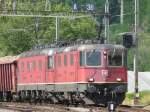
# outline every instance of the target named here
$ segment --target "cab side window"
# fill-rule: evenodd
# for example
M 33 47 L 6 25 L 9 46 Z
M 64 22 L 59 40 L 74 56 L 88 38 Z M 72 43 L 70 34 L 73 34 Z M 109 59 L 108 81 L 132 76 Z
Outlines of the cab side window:
M 82 51 L 80 53 L 80 60 L 79 63 L 80 61 L 80 66 L 85 66 L 85 53 L 86 52 Z
M 54 57 L 52 56 L 48 56 L 48 69 L 50 69 L 54 68 Z

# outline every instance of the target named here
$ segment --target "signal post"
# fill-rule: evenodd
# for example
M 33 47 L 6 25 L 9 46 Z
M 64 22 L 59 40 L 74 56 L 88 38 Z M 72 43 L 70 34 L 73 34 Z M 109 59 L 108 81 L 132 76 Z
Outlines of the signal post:
M 138 85 L 139 81 L 137 80 L 139 80 L 138 75 L 138 34 L 139 20 L 139 0 L 135 0 L 135 13 L 134 11 L 135 15 L 135 27 L 134 32 L 135 38 L 136 42 L 135 40 L 136 45 L 134 49 L 134 68 L 135 82 L 135 93 L 133 101 L 135 101 L 133 103 L 134 105 L 138 105 L 139 103 L 139 90 Z

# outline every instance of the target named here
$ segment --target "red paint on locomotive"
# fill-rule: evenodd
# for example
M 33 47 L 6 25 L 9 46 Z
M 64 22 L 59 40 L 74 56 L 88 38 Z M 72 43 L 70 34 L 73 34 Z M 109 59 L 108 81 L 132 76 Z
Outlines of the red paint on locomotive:
M 46 84 L 63 84 L 82 83 L 89 83 L 89 79 L 92 78 L 94 79 L 93 83 L 127 83 L 127 71 L 121 60 L 121 65 L 117 66 L 109 66 L 109 59 L 108 61 L 109 55 L 108 57 L 109 52 L 113 52 L 114 49 L 119 53 L 124 53 L 124 51 L 123 47 L 116 47 L 108 45 L 95 45 L 97 46 L 91 45 L 81 45 L 74 50 L 74 45 L 71 49 L 71 47 L 62 48 L 64 49 L 60 51 L 59 52 L 60 48 L 58 48 L 51 50 L 52 49 L 47 50 L 47 54 L 39 55 L 41 54 L 37 55 L 34 56 L 34 52 L 32 56 L 30 56 L 20 57 L 18 61 L 19 73 L 20 77 L 18 83 L 19 85 L 23 85 Z M 92 65 L 87 65 L 86 58 L 88 58 L 87 54 L 92 55 L 96 55 L 101 56 L 97 58 L 99 62 L 95 64 L 99 64 L 98 66 Z M 81 60 L 81 55 L 84 55 L 83 60 Z M 80 62 L 84 60 L 85 62 L 81 63 L 83 64 L 82 66 Z M 48 52 L 53 52 L 49 56 Z M 29 51 L 29 54 L 32 53 L 32 51 Z M 25 66 L 23 67 L 21 69 L 21 66 Z M 120 58 L 123 60 L 123 57 Z M 94 52 L 96 53 L 98 54 L 94 54 Z M 89 62 L 89 64 L 91 63 L 93 62 Z M 23 64 L 24 62 L 24 65 L 20 65 Z M 95 50 L 96 49 L 96 51 L 92 51 Z M 83 54 L 80 53 L 82 52 Z M 20 70 L 23 69 L 25 70 Z

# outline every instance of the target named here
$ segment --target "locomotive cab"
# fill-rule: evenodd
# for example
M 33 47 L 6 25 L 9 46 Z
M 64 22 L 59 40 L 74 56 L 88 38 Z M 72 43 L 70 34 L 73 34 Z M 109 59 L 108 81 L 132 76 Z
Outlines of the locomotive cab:
M 126 75 L 127 74 L 126 69 L 126 50 L 122 47 L 119 46 L 115 47 L 112 45 L 104 45 L 104 47 L 103 48 L 95 46 L 95 48 L 87 49 L 83 49 L 85 50 L 80 51 L 80 67 L 79 74 L 81 69 L 81 75 L 85 75 L 84 77 L 88 78 L 89 79 L 94 78 L 93 83 L 108 83 L 127 82 Z
M 84 50 L 82 49 L 80 52 L 80 68 L 79 70 L 80 78 L 79 82 L 86 82 L 88 83 L 86 90 L 87 93 L 91 98 L 96 96 L 98 97 L 93 99 L 97 100 L 94 102 L 106 102 L 110 100 L 116 101 L 117 104 L 120 104 L 123 100 L 125 96 L 125 94 L 127 90 L 127 80 L 126 57 L 126 50 L 123 46 L 117 45 L 111 45 L 107 44 L 109 45 L 98 45 L 86 46 Z M 114 98 L 114 93 L 117 96 L 115 97 Z

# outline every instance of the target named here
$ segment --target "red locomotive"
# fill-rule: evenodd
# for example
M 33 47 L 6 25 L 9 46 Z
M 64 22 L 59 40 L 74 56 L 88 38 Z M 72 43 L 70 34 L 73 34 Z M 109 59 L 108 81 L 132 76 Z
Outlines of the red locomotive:
M 56 47 L 52 47 L 39 48 L 28 51 L 23 53 L 18 56 L 19 58 L 15 60 L 15 63 L 13 62 L 15 70 L 10 71 L 16 74 L 17 81 L 16 85 L 12 85 L 17 87 L 15 93 L 8 88 L 8 90 L 0 86 L 1 96 L 1 101 L 5 93 L 7 98 L 14 94 L 16 94 L 16 98 L 20 100 L 36 100 L 41 99 L 46 101 L 55 102 L 62 102 L 74 104 L 83 103 L 105 104 L 109 101 L 114 101 L 118 104 L 122 103 L 125 97 L 125 94 L 127 90 L 127 80 L 126 57 L 126 50 L 123 46 L 119 45 L 103 44 L 84 42 L 80 42 L 83 44 L 75 44 L 66 46 Z M 1 70 L 3 66 L 1 65 L 0 73 L 1 83 L 5 85 L 10 84 L 5 82 L 2 76 L 7 75 L 8 67 L 4 68 L 6 69 Z M 3 63 L 4 67 L 8 63 Z M 15 78 L 14 76 L 10 78 Z M 6 93 L 9 92 L 9 95 Z M 10 81 L 15 79 L 11 79 Z

